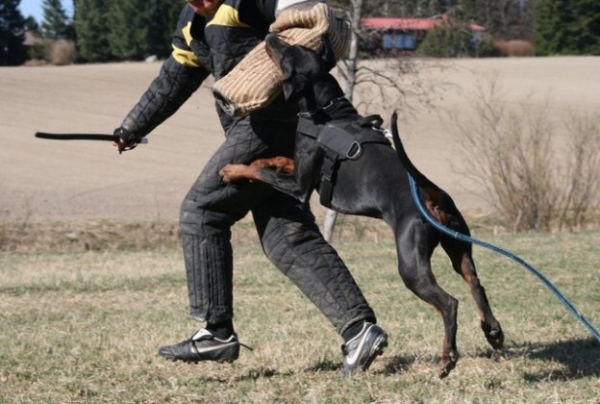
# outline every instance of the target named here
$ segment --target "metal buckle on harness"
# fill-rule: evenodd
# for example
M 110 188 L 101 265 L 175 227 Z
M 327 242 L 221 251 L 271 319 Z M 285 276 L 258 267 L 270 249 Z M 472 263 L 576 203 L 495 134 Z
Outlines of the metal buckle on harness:
M 346 158 L 353 160 L 357 159 L 361 154 L 362 153 L 362 149 L 361 144 L 357 141 L 353 141 L 349 149 L 346 154 Z

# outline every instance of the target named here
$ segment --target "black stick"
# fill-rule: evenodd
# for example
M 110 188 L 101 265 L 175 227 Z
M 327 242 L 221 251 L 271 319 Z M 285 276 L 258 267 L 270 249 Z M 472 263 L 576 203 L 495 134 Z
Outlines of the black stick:
M 63 134 L 40 132 L 36 132 L 35 137 L 44 139 L 63 140 L 84 140 L 107 141 L 119 141 L 119 135 L 99 134 L 87 134 L 79 133 L 67 134 Z M 142 138 L 139 143 L 143 144 L 147 143 L 147 138 Z
M 36 132 L 35 137 L 44 139 L 67 140 L 87 140 L 110 141 L 116 141 L 120 138 L 116 135 L 100 134 L 58 134 L 42 132 Z

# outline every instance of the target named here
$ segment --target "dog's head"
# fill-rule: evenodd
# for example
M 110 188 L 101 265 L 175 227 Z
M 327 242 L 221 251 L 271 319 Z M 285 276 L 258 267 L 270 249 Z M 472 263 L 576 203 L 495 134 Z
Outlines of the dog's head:
M 326 38 L 323 39 L 323 50 L 320 54 L 312 50 L 302 46 L 296 45 L 292 46 L 279 38 L 274 34 L 270 34 L 265 38 L 266 46 L 266 50 L 269 56 L 280 69 L 283 75 L 282 89 L 286 100 L 301 94 L 306 90 L 307 86 L 319 78 L 328 75 L 328 72 L 336 65 L 335 58 Z

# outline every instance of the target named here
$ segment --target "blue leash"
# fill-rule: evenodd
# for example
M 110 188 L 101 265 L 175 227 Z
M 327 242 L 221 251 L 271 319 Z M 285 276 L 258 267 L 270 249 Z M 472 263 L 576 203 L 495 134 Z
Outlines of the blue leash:
M 515 254 L 503 249 L 472 237 L 453 231 L 436 221 L 426 210 L 421 203 L 416 182 L 410 174 L 408 174 L 412 196 L 420 212 L 430 224 L 440 231 L 452 237 L 467 243 L 479 245 L 506 256 L 512 259 L 522 265 L 541 281 L 567 308 L 593 335 L 600 343 L 600 332 L 586 319 L 578 311 L 554 285 L 543 275 L 537 270 Z

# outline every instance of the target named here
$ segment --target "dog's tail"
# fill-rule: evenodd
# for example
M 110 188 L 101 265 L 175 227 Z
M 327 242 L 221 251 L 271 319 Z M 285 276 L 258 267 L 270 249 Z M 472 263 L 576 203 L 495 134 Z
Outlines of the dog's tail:
M 422 173 L 417 169 L 409 158 L 401 142 L 397 126 L 397 114 L 394 110 L 391 121 L 392 125 L 392 137 L 396 151 L 402 163 L 409 175 L 415 182 L 419 189 L 423 192 L 421 195 L 422 201 L 415 200 L 415 203 L 420 204 L 422 208 L 426 209 L 432 217 L 440 223 L 447 227 L 455 229 L 462 229 L 464 234 L 468 234 L 468 228 L 465 224 L 464 219 L 455 217 L 448 212 L 457 211 L 454 203 L 447 193 L 430 180 Z M 445 232 L 441 236 L 447 236 Z
M 420 187 L 433 189 L 441 192 L 441 189 L 416 168 L 408 156 L 404 148 L 399 135 L 397 124 L 397 112 L 394 111 L 391 118 L 391 129 L 394 146 L 401 162 L 407 171 L 413 178 Z

